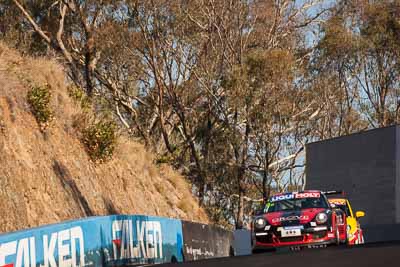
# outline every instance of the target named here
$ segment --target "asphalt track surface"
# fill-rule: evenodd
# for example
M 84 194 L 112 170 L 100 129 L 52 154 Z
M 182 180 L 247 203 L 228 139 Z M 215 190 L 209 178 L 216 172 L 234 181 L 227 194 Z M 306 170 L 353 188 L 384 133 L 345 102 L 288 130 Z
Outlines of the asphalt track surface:
M 312 267 L 316 266 L 321 267 L 356 267 L 360 266 L 383 267 L 400 267 L 400 242 L 393 242 L 389 243 L 382 243 L 370 244 L 354 247 L 332 247 L 316 249 L 306 249 L 294 252 L 277 252 L 257 254 L 249 256 L 245 256 L 204 260 L 184 263 L 172 264 L 168 264 L 156 265 L 162 267 L 226 267 L 256 267 L 263 266 L 286 267 Z

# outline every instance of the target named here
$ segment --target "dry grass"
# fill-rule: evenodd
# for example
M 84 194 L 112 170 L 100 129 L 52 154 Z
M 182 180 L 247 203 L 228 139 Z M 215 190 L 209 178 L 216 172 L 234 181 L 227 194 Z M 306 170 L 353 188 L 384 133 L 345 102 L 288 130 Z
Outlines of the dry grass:
M 153 164 L 154 156 L 139 142 L 123 137 L 118 142 L 113 159 L 103 164 L 97 165 L 92 163 L 86 153 L 73 126 L 74 121 L 81 117 L 82 109 L 68 95 L 65 74 L 61 66 L 53 60 L 38 58 L 23 57 L 0 42 L 0 175 L 0 215 L 3 219 L 0 225 L 0 232 L 8 231 L 92 215 L 102 215 L 118 213 L 156 215 L 203 222 L 209 222 L 203 209 L 199 208 L 196 199 L 190 194 L 190 187 L 183 177 L 169 166 L 157 166 Z M 54 120 L 44 135 L 31 113 L 26 98 L 27 92 L 32 85 L 42 85 L 49 84 L 52 90 L 51 106 L 54 112 Z
M 174 187 L 177 187 L 178 185 L 179 179 L 180 178 L 176 176 L 172 176 L 167 178 L 169 183 Z
M 158 182 L 157 181 L 154 185 L 156 190 L 157 190 L 157 192 L 164 196 L 166 195 L 166 193 L 164 188 L 162 184 Z
M 177 207 L 182 210 L 182 211 L 186 213 L 192 210 L 192 206 L 189 201 L 188 201 L 185 199 L 181 199 L 178 204 Z

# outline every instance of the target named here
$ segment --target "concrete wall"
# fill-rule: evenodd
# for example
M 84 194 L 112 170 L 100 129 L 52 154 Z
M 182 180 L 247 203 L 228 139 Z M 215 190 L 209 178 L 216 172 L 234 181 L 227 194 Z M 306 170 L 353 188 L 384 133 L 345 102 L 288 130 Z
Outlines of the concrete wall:
M 180 220 L 159 217 L 138 215 L 113 215 L 109 216 L 91 217 L 79 220 L 74 220 L 0 235 L 0 266 L 69 266 L 74 267 L 91 266 L 102 267 L 117 266 L 129 264 L 144 265 L 158 263 L 183 262 L 182 247 L 183 249 L 182 224 Z
M 110 216 L 91 217 L 79 220 L 73 220 L 12 233 L 0 234 L 0 267 L 13 266 L 69 266 L 73 267 L 82 266 L 104 267 L 119 266 L 138 266 L 161 263 L 171 263 L 193 260 L 232 256 L 234 254 L 233 247 L 233 232 L 214 226 L 161 217 L 138 215 L 114 215 Z
M 399 126 L 393 126 L 360 133 L 306 145 L 306 159 L 307 165 L 306 170 L 307 180 L 306 189 L 335 190 L 344 190 L 349 198 L 354 210 L 362 210 L 366 212 L 366 216 L 361 221 L 365 228 L 367 241 L 376 241 L 380 239 L 400 239 L 400 226 L 396 228 L 396 224 L 400 223 L 400 170 L 399 159 L 400 133 Z M 391 229 L 376 236 L 376 225 L 384 225 Z M 393 233 L 393 229 L 399 229 L 398 233 Z
M 233 256 L 234 252 L 233 241 L 233 233 L 229 231 L 216 226 L 184 221 L 182 221 L 182 228 L 184 240 L 183 241 L 184 245 L 183 249 L 184 261 L 189 261 L 224 257 Z

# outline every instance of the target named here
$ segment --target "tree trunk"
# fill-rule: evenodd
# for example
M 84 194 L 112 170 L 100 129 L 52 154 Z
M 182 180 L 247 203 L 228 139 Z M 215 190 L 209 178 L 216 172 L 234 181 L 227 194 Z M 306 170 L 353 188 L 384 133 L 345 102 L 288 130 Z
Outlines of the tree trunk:
M 268 172 L 264 171 L 264 175 L 262 183 L 262 188 L 263 192 L 262 193 L 263 197 L 263 201 L 264 203 L 266 202 L 268 198 L 267 181 L 267 173 Z
M 198 192 L 199 190 L 198 197 L 198 202 L 199 206 L 203 207 L 204 206 L 205 184 L 202 182 L 200 182 Z
M 236 223 L 236 229 L 242 229 L 244 225 L 244 220 L 243 222 L 244 214 L 244 190 L 242 187 L 242 185 L 240 185 L 239 188 L 239 192 L 238 209 Z
M 266 141 L 265 146 L 265 160 L 263 178 L 262 182 L 263 198 L 263 202 L 266 203 L 268 199 L 269 195 L 269 188 L 267 188 L 267 184 L 269 169 L 269 153 L 268 148 L 269 150 L 268 144 Z
M 159 113 L 159 117 L 160 127 L 163 139 L 166 147 L 169 153 L 173 154 L 173 149 L 170 143 L 168 134 L 165 128 L 164 108 L 164 92 L 163 87 L 159 85 L 159 101 L 158 105 Z

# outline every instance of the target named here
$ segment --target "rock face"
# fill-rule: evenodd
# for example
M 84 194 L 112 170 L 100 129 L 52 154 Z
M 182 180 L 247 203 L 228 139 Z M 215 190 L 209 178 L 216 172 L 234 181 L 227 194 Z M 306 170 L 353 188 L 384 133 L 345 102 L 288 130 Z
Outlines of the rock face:
M 155 166 L 153 155 L 139 143 L 126 138 L 121 138 L 113 159 L 103 164 L 93 164 L 86 153 L 73 126 L 75 119 L 80 113 L 80 109 L 67 94 L 65 74 L 61 66 L 49 59 L 36 59 L 23 57 L 0 43 L 0 221 L 0 232 L 7 232 L 52 223 L 89 216 L 115 214 L 141 214 L 171 217 L 202 222 L 208 222 L 206 214 L 197 204 L 190 192 L 190 188 L 184 178 L 167 165 Z M 27 92 L 32 85 L 50 84 L 52 92 L 52 101 L 51 106 L 54 112 L 54 119 L 46 130 L 42 132 L 31 112 L 27 100 Z

